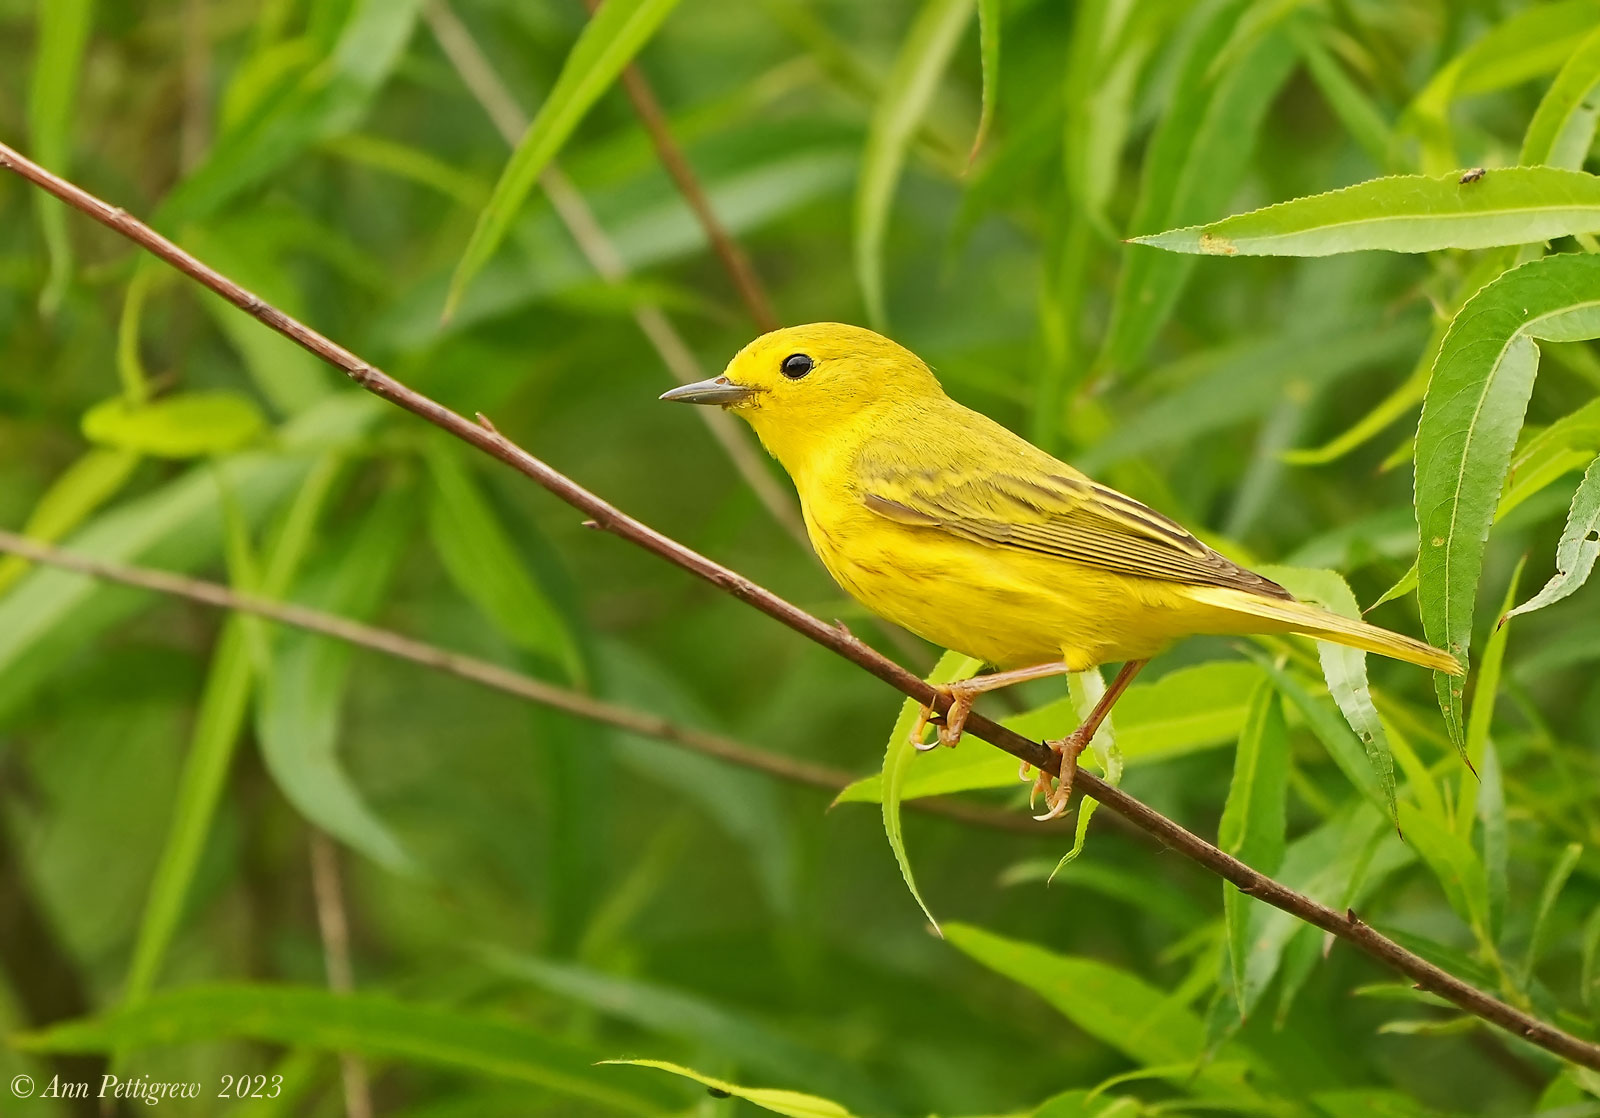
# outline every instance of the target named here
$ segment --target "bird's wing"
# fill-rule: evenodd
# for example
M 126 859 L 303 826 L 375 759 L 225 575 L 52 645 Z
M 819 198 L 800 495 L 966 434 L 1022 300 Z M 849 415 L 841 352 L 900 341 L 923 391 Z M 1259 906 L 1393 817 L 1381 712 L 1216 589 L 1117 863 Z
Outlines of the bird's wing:
M 910 462 L 901 456 L 865 451 L 856 462 L 863 503 L 873 512 L 898 523 L 939 529 L 985 545 L 1035 552 L 1126 575 L 1197 585 L 1222 586 L 1276 598 L 1292 598 L 1281 586 L 1232 562 L 1205 545 L 1173 520 L 1118 492 L 1093 481 L 1024 442 L 1028 454 L 1016 455 L 1007 468 L 989 469 L 953 460 L 954 456 L 939 454 L 940 463 Z

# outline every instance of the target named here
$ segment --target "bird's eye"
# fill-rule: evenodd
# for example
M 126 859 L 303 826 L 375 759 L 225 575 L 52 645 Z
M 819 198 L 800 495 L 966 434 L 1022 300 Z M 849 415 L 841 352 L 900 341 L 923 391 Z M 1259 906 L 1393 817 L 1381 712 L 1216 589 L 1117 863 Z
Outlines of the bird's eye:
M 795 353 L 785 358 L 780 367 L 782 374 L 789 379 L 798 380 L 807 375 L 814 367 L 813 359 L 804 353 Z

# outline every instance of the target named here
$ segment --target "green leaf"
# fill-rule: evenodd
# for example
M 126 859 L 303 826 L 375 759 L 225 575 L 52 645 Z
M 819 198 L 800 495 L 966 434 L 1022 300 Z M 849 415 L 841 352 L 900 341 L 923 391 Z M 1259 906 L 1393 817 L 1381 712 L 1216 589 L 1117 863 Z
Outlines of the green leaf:
M 1542 889 L 1529 936 L 1528 948 L 1521 969 L 1521 987 L 1526 990 L 1532 982 L 1535 968 L 1547 945 L 1549 917 L 1567 881 L 1584 852 L 1582 844 L 1574 842 L 1567 845 L 1552 866 Z
M 1168 448 L 1266 413 L 1287 399 L 1305 399 L 1315 391 L 1364 369 L 1408 359 L 1422 340 L 1421 319 L 1411 316 L 1340 315 L 1334 321 L 1307 326 L 1299 323 L 1277 335 L 1234 342 L 1192 355 L 1162 370 L 1162 380 L 1173 385 L 1146 405 L 1124 415 L 1117 428 L 1081 456 L 1076 464 L 1091 474 L 1141 453 Z
M 158 994 L 138 1006 L 114 1010 L 99 1018 L 65 1023 L 12 1038 L 18 1048 L 33 1052 L 96 1052 L 144 1049 L 238 1038 L 332 1052 L 353 1052 L 372 1057 L 510 1079 L 538 1086 L 552 1093 L 640 1115 L 663 1115 L 675 1109 L 673 1094 L 618 1086 L 614 1077 L 595 1070 L 591 1053 L 518 1024 L 477 1014 L 412 1004 L 376 994 L 338 994 L 327 990 L 292 986 L 219 985 L 194 987 Z
M 1326 822 L 1289 843 L 1276 877 L 1283 883 L 1337 910 L 1359 906 L 1395 872 L 1416 860 L 1416 853 L 1401 841 L 1388 817 L 1364 800 L 1353 800 Z M 1261 971 L 1283 970 L 1276 1018 L 1281 1029 L 1298 994 L 1323 958 L 1324 934 L 1278 909 L 1262 909 L 1262 918 L 1252 945 L 1252 955 Z
M 664 786 L 699 806 L 749 858 L 775 913 L 792 913 L 796 904 L 797 852 L 795 828 L 784 806 L 781 785 L 764 774 L 734 766 L 701 754 L 675 749 L 658 740 L 618 732 L 613 746 L 618 760 L 640 776 Z M 718 711 L 688 694 L 687 681 L 670 665 L 656 662 L 622 640 L 598 641 L 595 650 L 598 685 L 605 698 L 662 716 L 681 725 L 726 730 Z
M 1391 767 L 1385 771 L 1372 763 L 1365 748 L 1342 718 L 1314 696 L 1290 673 L 1261 657 L 1258 661 L 1270 675 L 1281 693 L 1299 709 L 1306 723 L 1353 785 L 1364 794 L 1369 801 L 1392 819 L 1396 817 L 1394 779 Z
M 1536 373 L 1539 353 L 1533 339 L 1566 341 L 1600 337 L 1600 256 L 1562 255 L 1536 260 L 1508 272 L 1475 294 L 1455 317 L 1436 360 L 1416 437 L 1415 499 L 1419 528 L 1418 598 L 1426 639 L 1467 663 L 1474 607 L 1484 548 Z M 1436 672 L 1436 691 L 1452 741 L 1463 747 L 1460 683 Z
M 527 565 L 454 446 L 436 438 L 429 442 L 426 457 L 432 484 L 428 492 L 427 519 L 431 541 L 453 583 L 507 640 L 560 666 L 570 679 L 581 681 L 586 677 L 581 654 L 562 616 L 527 570 Z
M 902 876 L 910 892 L 937 933 L 939 926 L 917 887 L 905 847 L 901 813 L 903 787 L 911 760 L 919 754 L 909 737 L 919 715 L 920 705 L 915 699 L 907 699 L 902 705 L 887 746 L 881 774 L 882 814 L 885 832 Z M 983 667 L 982 662 L 955 652 L 945 652 L 926 680 L 936 686 L 971 677 Z
M 1382 166 L 1387 163 L 1394 133 L 1389 122 L 1370 97 L 1346 72 L 1315 31 L 1301 21 L 1290 24 L 1290 32 L 1305 62 L 1308 73 L 1347 132 L 1360 144 L 1375 164 Z
M 265 420 L 252 400 L 234 392 L 191 392 L 168 396 L 148 404 L 134 404 L 119 395 L 94 406 L 82 418 L 82 432 L 89 441 L 118 450 L 164 458 L 179 459 L 225 454 L 249 444 L 265 430 Z
M 1484 254 L 1455 286 L 1449 302 L 1435 314 L 1435 323 L 1428 340 L 1409 375 L 1356 423 L 1321 447 L 1287 452 L 1284 461 L 1299 465 L 1319 465 L 1338 459 L 1375 437 L 1423 401 L 1436 357 L 1448 331 L 1449 320 L 1472 295 L 1501 274 L 1512 262 L 1505 251 Z
M 1402 129 L 1422 138 L 1423 170 L 1437 175 L 1456 163 L 1450 116 L 1451 105 L 1457 98 L 1485 94 L 1520 84 L 1558 69 L 1600 21 L 1600 4 L 1592 0 L 1568 0 L 1533 5 L 1514 13 L 1485 33 L 1439 70 L 1401 116 Z
M 1253 692 L 1263 675 L 1253 662 L 1236 660 L 1211 662 L 1172 671 L 1152 683 L 1131 685 L 1116 705 L 1117 745 L 1125 760 L 1162 760 L 1237 740 Z M 1017 761 L 993 750 L 939 749 L 915 757 L 902 785 L 902 800 L 983 788 L 1009 788 L 1018 785 Z M 1002 719 L 1002 724 L 1033 740 L 1062 737 L 1077 724 L 1078 711 L 1069 696 L 1027 713 Z M 855 782 L 840 793 L 835 802 L 880 802 L 882 777 L 874 775 Z
M 35 505 L 22 529 L 22 535 L 43 542 L 55 542 L 80 525 L 86 518 L 123 488 L 140 461 L 140 455 L 126 450 L 91 449 L 59 475 Z M 28 562 L 13 555 L 0 558 L 0 595 L 4 594 L 29 568 Z
M 1124 756 L 1117 743 L 1112 716 L 1107 715 L 1089 743 L 1091 752 L 1108 785 L 1119 787 L 1124 768 Z M 1073 674 L 1068 677 L 1069 698 L 1073 705 L 1076 724 L 1081 725 L 1104 695 L 1106 686 L 1099 669 L 1095 668 Z M 1085 848 L 1088 826 L 1100 803 L 1085 794 L 1080 801 L 1075 820 L 1073 845 L 1058 861 L 1047 882 L 1079 857 Z
M 1571 54 L 1542 99 L 1527 129 L 1518 162 L 1525 165 L 1536 164 L 1577 169 L 1581 167 L 1594 141 L 1597 120 L 1600 116 L 1600 50 L 1600 26 Z
M 1586 467 L 1600 450 L 1600 399 L 1596 399 L 1568 414 L 1532 436 L 1519 446 L 1513 457 L 1506 486 L 1496 510 L 1495 519 L 1500 520 L 1525 501 L 1565 474 Z
M 981 68 L 981 106 L 979 122 L 968 158 L 969 164 L 977 158 L 992 123 L 996 107 L 999 76 L 1002 12 L 1001 0 L 976 0 L 979 21 Z
M 685 1067 L 664 1061 L 645 1059 L 618 1059 L 601 1062 L 605 1064 L 634 1066 L 652 1068 L 690 1079 L 703 1085 L 717 1097 L 737 1097 L 769 1111 L 793 1118 L 852 1118 L 850 1112 L 831 1100 L 787 1090 L 770 1088 L 749 1088 L 711 1077 Z
M 595 102 L 650 39 L 679 0 L 604 0 L 573 45 L 546 100 L 518 143 L 477 220 L 475 228 L 452 277 L 443 314 L 452 317 L 468 285 L 500 247 L 535 184 Z
M 1387 735 L 1372 698 L 1368 681 L 1366 652 L 1326 641 L 1317 641 L 1317 650 L 1330 695 L 1361 742 L 1380 786 L 1392 792 L 1394 785 L 1394 762 Z M 1360 621 L 1362 613 L 1348 584 L 1336 571 L 1296 569 L 1274 566 L 1261 568 L 1297 596 L 1314 602 L 1345 617 Z
M 235 747 L 248 708 L 253 678 L 248 636 L 250 619 L 235 614 L 226 621 L 211 660 L 165 841 L 147 896 L 123 994 L 126 1005 L 138 1005 L 155 985 L 179 925 L 224 790 Z M 284 597 L 310 546 L 313 532 L 338 474 L 331 459 L 323 459 L 300 489 L 279 522 L 267 554 L 261 585 L 238 588 L 270 598 Z
M 33 53 L 33 70 L 26 105 L 33 159 L 58 175 L 70 176 L 75 99 L 93 19 L 93 0 L 36 0 L 37 41 Z M 41 312 L 49 316 L 58 308 L 71 278 L 72 256 L 67 227 L 67 207 L 42 191 L 35 191 L 32 199 L 49 259 L 49 274 L 39 300 Z
M 1407 1093 L 1391 1089 L 1354 1088 L 1332 1091 L 1321 1091 L 1312 1096 L 1312 1100 L 1326 1118 L 1441 1118 L 1440 1114 L 1419 1102 Z
M 1600 230 L 1600 178 L 1578 171 L 1547 167 L 1515 167 L 1488 171 L 1470 182 L 1459 171 L 1438 177 L 1411 175 L 1383 177 L 1323 194 L 1299 198 L 1207 224 L 1133 238 L 1134 243 L 1190 254 L 1223 255 L 1320 256 L 1370 250 L 1416 253 L 1448 249 L 1472 249 L 1542 242 L 1563 236 Z
M 1484 866 L 1468 839 L 1434 820 L 1408 801 L 1399 804 L 1399 820 L 1406 842 L 1416 850 L 1440 884 L 1452 909 L 1483 941 L 1488 936 L 1488 905 L 1487 882 Z
M 1123 869 L 1096 862 L 1078 861 L 1056 874 L 1058 859 L 1036 858 L 1019 862 L 1000 874 L 999 884 L 1004 887 L 1013 887 L 1021 884 L 1050 882 L 1055 893 L 1083 891 L 1130 906 L 1167 925 L 1173 932 L 1184 933 L 1204 924 L 1210 917 L 1208 912 L 1176 886 L 1165 883 L 1153 889 L 1147 880 L 1127 874 Z
M 1296 63 L 1296 55 L 1283 27 L 1271 28 L 1246 45 L 1235 40 L 1228 63 L 1218 72 L 1218 55 L 1251 5 L 1238 0 L 1196 6 L 1183 59 L 1165 101 L 1167 108 L 1145 158 L 1139 196 L 1128 229 L 1137 234 L 1203 220 L 1224 208 L 1241 181 L 1263 117 Z M 1193 261 L 1133 250 L 1124 255 L 1105 337 L 1096 365 L 1113 370 L 1126 370 L 1138 365 L 1171 313 L 1193 268 Z
M 1506 815 L 1505 783 L 1494 741 L 1486 738 L 1479 763 L 1479 785 L 1475 792 L 1476 817 L 1481 830 L 1480 844 L 1486 882 L 1489 930 L 1490 937 L 1499 939 L 1509 898 L 1509 832 Z M 1441 811 L 1435 818 L 1444 818 Z
M 1481 782 L 1476 769 L 1489 749 L 1492 719 L 1499 694 L 1504 658 L 1510 630 L 1503 622 L 1490 635 L 1478 673 L 1464 740 L 1464 756 L 1469 766 L 1460 773 L 1455 830 L 1470 836 Z M 1499 615 L 1503 617 L 1515 599 L 1526 559 L 1524 555 L 1515 567 L 1500 607 Z
M 0 715 L 15 709 L 56 669 L 112 624 L 147 606 L 151 599 L 65 571 L 37 569 L 0 601 Z M 213 467 L 197 468 L 161 487 L 100 515 L 71 537 L 67 546 L 78 553 L 114 561 L 141 563 L 179 572 L 190 572 L 219 556 L 221 534 L 217 484 Z M 279 432 L 283 453 L 248 452 L 227 459 L 228 482 L 246 516 L 254 523 L 303 482 L 316 454 L 364 436 L 386 407 L 368 394 L 344 392 L 305 413 Z
M 1582 933 L 1581 964 L 1578 992 L 1583 1006 L 1592 1017 L 1600 1013 L 1600 908 L 1596 908 L 1588 918 Z
M 1263 681 L 1258 688 L 1240 738 L 1229 791 L 1218 829 L 1218 846 L 1269 877 L 1277 872 L 1285 851 L 1287 786 L 1289 759 L 1288 734 L 1279 693 L 1270 681 Z M 1261 907 L 1250 904 L 1236 886 L 1224 882 L 1224 914 L 1234 986 L 1241 1021 L 1251 1013 L 1271 979 L 1278 956 L 1257 951 Z
M 865 300 L 868 322 L 881 331 L 887 325 L 882 258 L 892 200 L 911 140 L 932 99 L 973 11 L 973 0 L 925 0 L 904 39 L 872 116 L 863 153 L 854 206 L 854 250 L 856 274 Z
M 695 994 L 639 979 L 608 974 L 571 964 L 493 949 L 487 952 L 487 962 L 497 970 L 605 1014 L 659 1034 L 692 1041 L 746 1069 L 786 1081 L 794 1081 L 843 1097 L 856 1096 L 880 1113 L 893 1105 L 854 1065 L 801 1043 L 771 1028 L 755 1016 L 725 1007 Z
M 1210 1094 L 1225 1092 L 1241 1100 L 1257 1097 L 1234 1070 L 1200 1062 L 1205 1048 L 1204 1024 L 1185 1005 L 1126 971 L 1091 958 L 1058 954 L 1031 943 L 1010 939 L 971 925 L 954 922 L 944 929 L 950 943 L 983 965 L 1035 992 L 1082 1030 L 1143 1068 L 1166 1068 L 1172 1080 L 1191 1083 Z M 1243 1055 L 1239 1050 L 1231 1050 L 1229 1057 Z
M 284 797 L 309 821 L 392 872 L 415 872 L 416 865 L 403 845 L 367 803 L 339 761 L 341 718 L 353 649 L 343 641 L 292 630 L 281 635 L 257 697 L 255 726 L 266 768 Z M 379 498 L 352 534 L 341 535 L 333 556 L 304 580 L 306 590 L 295 597 L 314 608 L 359 621 L 368 621 L 382 603 L 411 532 L 414 495 L 407 487 L 394 489 Z
M 1052 1097 L 1030 1113 L 1026 1118 L 1138 1118 L 1148 1112 L 1142 1103 L 1135 1099 L 1103 1094 L 1104 1085 L 1092 1090 L 1071 1090 Z
M 222 134 L 201 163 L 159 206 L 152 224 L 171 229 L 209 218 L 245 191 L 269 178 L 315 143 L 353 128 L 365 115 L 374 97 L 402 58 L 423 0 L 355 0 L 343 8 L 328 5 L 328 13 L 348 12 L 327 55 L 304 67 L 290 86 L 277 95 L 262 97 L 243 119 Z
M 1410 567 L 1402 574 L 1400 578 L 1380 595 L 1367 609 L 1372 610 L 1385 603 L 1402 597 L 1412 592 L 1416 589 L 1418 581 L 1418 569 L 1417 564 L 1414 560 Z
M 1590 464 L 1573 498 L 1566 523 L 1556 549 L 1556 573 L 1535 596 L 1506 614 L 1505 619 L 1540 609 L 1569 596 L 1586 582 L 1600 553 L 1600 457 L 1596 457 Z
M 231 212 L 185 231 L 184 245 L 189 251 L 286 313 L 305 322 L 313 310 L 296 277 L 296 268 L 307 245 L 293 243 L 285 222 L 276 215 L 251 209 Z M 261 397 L 280 415 L 297 415 L 338 389 L 325 364 L 297 345 L 219 297 L 204 291 L 195 297 L 238 354 Z M 336 238 L 331 230 L 319 229 L 315 241 L 326 244 Z
M 361 165 L 385 172 L 433 190 L 465 207 L 480 209 L 487 203 L 490 193 L 489 183 L 466 173 L 422 149 L 375 135 L 360 133 L 350 133 L 323 141 L 323 150 Z
M 1126 5 L 1113 0 L 1092 0 L 1076 5 L 1065 79 L 1064 159 L 1067 190 L 1087 227 L 1109 243 L 1118 236 L 1106 211 L 1116 188 L 1131 125 L 1139 76 L 1151 52 L 1173 33 L 1171 23 L 1176 12 L 1157 5 Z M 1077 229 L 1076 217 L 1067 235 L 1088 241 Z M 1012 184 L 1002 177 L 997 181 L 1003 190 Z M 1080 259 L 1087 265 L 1087 252 L 1080 252 Z

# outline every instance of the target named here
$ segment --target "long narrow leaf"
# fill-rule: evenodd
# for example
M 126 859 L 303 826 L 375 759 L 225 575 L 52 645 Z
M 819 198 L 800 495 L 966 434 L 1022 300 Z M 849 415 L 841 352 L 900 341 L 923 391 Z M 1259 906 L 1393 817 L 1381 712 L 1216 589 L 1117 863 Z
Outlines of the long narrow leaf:
M 90 450 L 59 475 L 34 506 L 21 531 L 30 538 L 44 542 L 54 542 L 78 526 L 125 485 L 140 461 L 140 455 L 128 451 L 98 448 Z M 0 596 L 28 570 L 28 564 L 16 556 L 9 555 L 0 559 Z
M 33 72 L 26 103 L 33 158 L 61 175 L 69 175 L 76 94 L 93 19 L 93 0 L 37 0 L 38 37 Z M 72 258 L 67 229 L 67 208 L 42 192 L 33 193 L 33 202 L 49 258 L 49 275 L 40 296 L 40 309 L 49 315 L 58 307 L 71 277 Z
M 1415 452 L 1415 503 L 1419 527 L 1418 596 L 1426 638 L 1466 662 L 1483 551 L 1536 374 L 1539 353 L 1534 340 L 1579 340 L 1600 336 L 1600 257 L 1564 254 L 1534 261 L 1503 275 L 1471 298 L 1456 316 L 1440 350 L 1418 428 Z M 1463 747 L 1462 696 L 1459 680 L 1437 673 L 1436 691 L 1452 741 Z
M 1218 72 L 1217 57 L 1250 5 L 1231 0 L 1199 7 L 1186 56 L 1167 99 L 1168 109 L 1148 150 L 1138 202 L 1128 228 L 1135 233 L 1147 233 L 1208 218 L 1225 207 L 1242 178 L 1263 117 L 1297 61 L 1285 28 L 1273 28 L 1247 46 L 1236 41 L 1228 64 Z M 1131 250 L 1124 257 L 1105 338 L 1097 364 L 1116 372 L 1137 366 L 1169 316 L 1192 271 L 1194 262 Z
M 1318 641 L 1318 654 L 1330 695 L 1361 742 L 1378 783 L 1392 799 L 1395 780 L 1393 758 L 1386 731 L 1376 709 L 1368 684 L 1367 653 L 1328 641 Z M 1298 596 L 1315 602 L 1342 616 L 1360 620 L 1360 610 L 1347 582 L 1336 571 L 1269 567 L 1262 569 Z
M 1090 1036 L 1117 1051 L 1142 1068 L 1161 1068 L 1172 1081 L 1187 1083 L 1206 1095 L 1225 1095 L 1245 1110 L 1260 1097 L 1245 1081 L 1239 1064 L 1200 1063 L 1205 1049 L 1205 1027 L 1181 1000 L 1167 996 L 1136 975 L 1098 960 L 1056 953 L 1031 943 L 1011 939 L 972 925 L 958 923 L 947 926 L 946 933 L 951 944 L 983 965 L 1033 991 Z M 1223 1051 L 1228 1059 L 1249 1059 L 1248 1054 L 1231 1046 Z
M 601 1061 L 606 1064 L 651 1068 L 693 1080 L 705 1087 L 716 1097 L 734 1097 L 743 1099 L 765 1110 L 792 1118 L 854 1118 L 848 1110 L 831 1100 L 783 1089 L 746 1087 L 702 1074 L 689 1068 L 664 1061 L 648 1059 L 618 1059 Z
M 1597 121 L 1600 117 L 1600 26 L 1576 48 L 1551 84 L 1529 124 L 1518 161 L 1521 165 L 1538 164 L 1576 169 L 1581 167 L 1594 141 Z
M 258 692 L 255 725 L 267 769 L 286 798 L 309 821 L 384 867 L 399 873 L 417 869 L 405 847 L 367 803 L 339 761 L 340 728 L 352 649 L 346 644 L 308 633 L 283 633 Z M 335 556 L 307 578 L 309 593 L 296 595 L 307 603 L 340 616 L 366 621 L 382 602 L 400 557 L 405 553 L 412 522 L 413 494 L 400 487 L 379 498 L 352 535 L 342 536 Z
M 1541 892 L 1529 938 L 1528 948 L 1523 962 L 1521 975 L 1524 988 L 1531 982 L 1536 965 L 1546 945 L 1549 917 L 1567 881 L 1583 853 L 1583 846 L 1578 843 L 1570 843 L 1564 849 L 1552 867 Z
M 1271 682 L 1260 684 L 1239 742 L 1229 792 L 1218 828 L 1218 843 L 1221 848 L 1266 875 L 1276 874 L 1285 850 L 1288 738 L 1281 698 Z M 1260 906 L 1254 905 L 1234 886 L 1224 882 L 1224 915 L 1235 996 L 1241 1020 L 1248 1016 L 1266 988 L 1276 964 L 1276 955 L 1257 956 L 1255 945 L 1260 940 L 1253 925 L 1260 923 Z
M 1589 464 L 1573 498 L 1566 524 L 1556 549 L 1556 572 L 1535 596 L 1506 614 L 1507 618 L 1535 611 L 1570 596 L 1586 582 L 1600 553 L 1600 456 Z
M 212 658 L 162 853 L 148 894 L 123 994 L 126 1005 L 138 1005 L 155 985 L 175 935 L 226 783 L 229 766 L 247 711 L 254 680 L 248 640 L 250 619 L 233 615 L 225 625 Z M 326 462 L 311 477 L 284 515 L 265 561 L 262 586 L 244 588 L 269 597 L 283 597 L 309 548 L 312 532 L 337 475 Z
M 452 278 L 443 313 L 452 316 L 466 288 L 498 249 L 537 181 L 586 114 L 677 5 L 678 0 L 605 0 L 580 34 L 544 104 L 516 146 L 479 218 Z
M 1249 661 L 1213 661 L 1173 671 L 1150 683 L 1132 685 L 1116 705 L 1117 746 L 1126 761 L 1155 761 L 1233 742 L 1240 732 L 1255 687 L 1262 677 L 1261 669 Z M 1016 761 L 994 750 L 935 750 L 916 760 L 901 787 L 902 800 L 976 789 L 1016 787 L 1018 780 Z M 1036 740 L 1061 737 L 1079 723 L 1078 711 L 1070 696 L 1002 721 L 1005 726 Z M 876 774 L 853 783 L 834 802 L 880 802 L 883 779 Z
M 267 98 L 235 127 L 225 130 L 202 163 L 165 198 L 156 212 L 156 224 L 174 226 L 205 219 L 300 155 L 312 144 L 355 126 L 366 113 L 376 94 L 398 65 L 414 28 L 422 0 L 354 0 L 325 57 L 317 59 L 284 95 Z
M 856 273 L 865 300 L 868 320 L 882 330 L 887 322 L 882 257 L 892 201 L 910 143 L 972 14 L 973 0 L 926 0 L 909 29 L 873 114 L 863 154 L 854 207 L 854 249 Z
M 1539 242 L 1573 234 L 1600 231 L 1600 177 L 1553 167 L 1516 167 L 1485 172 L 1475 178 L 1458 172 L 1438 177 L 1412 175 L 1384 177 L 1323 194 L 1299 198 L 1211 223 L 1134 238 L 1135 243 L 1182 253 L 1217 255 L 1321 256 L 1367 250 L 1419 253 L 1447 249 L 1472 249 Z
M 431 482 L 427 497 L 427 519 L 431 541 L 452 581 L 479 609 L 489 622 L 517 647 L 540 656 L 561 667 L 570 679 L 581 681 L 586 673 L 577 645 L 561 615 L 528 570 L 511 537 L 455 447 L 433 439 L 426 454 Z
M 939 925 L 918 889 L 905 847 L 901 810 L 902 791 L 911 763 L 918 754 L 909 737 L 918 717 L 919 705 L 916 700 L 907 699 L 902 705 L 887 746 L 881 775 L 882 799 L 882 814 L 885 832 L 902 876 L 913 897 L 935 930 L 939 931 Z M 928 678 L 928 682 L 937 685 L 968 678 L 981 669 L 982 663 L 956 652 L 945 652 Z
M 374 1057 L 517 1080 L 557 1094 L 640 1115 L 662 1115 L 675 1110 L 678 1096 L 640 1084 L 626 1085 L 595 1069 L 593 1054 L 519 1024 L 480 1015 L 408 1003 L 375 994 L 339 994 L 328 990 L 290 986 L 223 985 L 194 987 L 162 993 L 135 1007 L 119 1009 L 99 1018 L 70 1022 L 13 1038 L 18 1047 L 35 1052 L 104 1052 L 112 1049 L 135 1050 L 237 1038 L 332 1052 L 354 1052 Z
M 969 154 L 969 163 L 977 157 L 991 127 L 996 109 L 1000 63 L 1002 7 L 1000 0 L 977 0 L 980 36 L 980 50 L 982 70 L 982 99 L 979 122 Z

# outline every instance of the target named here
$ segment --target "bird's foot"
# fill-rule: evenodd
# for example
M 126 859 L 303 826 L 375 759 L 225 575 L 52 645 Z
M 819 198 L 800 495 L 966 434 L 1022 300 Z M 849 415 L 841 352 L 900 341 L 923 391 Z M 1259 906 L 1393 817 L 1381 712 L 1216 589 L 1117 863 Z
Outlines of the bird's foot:
M 926 705 L 920 707 L 918 719 L 910 734 L 910 742 L 919 751 L 927 752 L 939 745 L 954 747 L 961 739 L 966 721 L 979 690 L 962 687 L 959 682 L 941 687 L 940 691 L 950 698 L 948 709 L 941 713 Z M 928 725 L 938 726 L 937 740 L 925 743 L 922 739 Z
M 1068 808 L 1079 756 L 1087 746 L 1090 735 L 1081 727 L 1062 739 L 1044 743 L 1060 756 L 1059 774 L 1054 780 L 1053 788 L 1051 774 L 1041 769 L 1030 792 L 1030 810 L 1041 793 L 1046 797 L 1047 812 L 1033 817 L 1040 821 L 1048 821 L 1064 815 Z M 1024 771 L 1029 767 L 1024 763 Z

